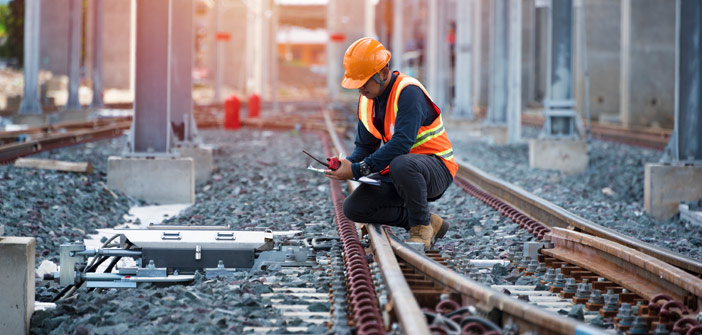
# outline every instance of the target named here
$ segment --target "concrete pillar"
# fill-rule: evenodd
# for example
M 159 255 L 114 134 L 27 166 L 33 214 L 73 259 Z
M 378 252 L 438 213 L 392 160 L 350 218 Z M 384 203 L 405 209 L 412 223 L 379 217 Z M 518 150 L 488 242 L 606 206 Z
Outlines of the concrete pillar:
M 521 139 L 521 123 L 522 101 L 522 0 L 510 0 L 509 5 L 509 58 L 508 81 L 508 96 L 507 109 L 508 143 L 518 143 Z
M 702 164 L 702 2 L 691 0 L 677 0 L 676 48 L 675 79 L 675 126 L 670 148 L 672 152 L 673 161 L 690 164 Z
M 471 28 L 473 25 L 473 13 L 474 1 L 458 1 L 456 4 L 457 7 L 456 12 L 457 17 L 456 22 L 455 69 L 455 98 L 454 117 L 464 119 L 473 119 L 473 106 L 471 97 L 472 93 L 471 88 L 471 82 L 473 78 L 472 43 L 473 32 Z
M 522 105 L 525 106 L 536 104 L 537 101 L 535 97 L 535 84 L 536 48 L 536 13 L 535 0 L 526 0 L 522 2 L 522 56 Z
M 403 36 L 404 27 L 403 24 L 403 14 L 404 0 L 393 0 L 393 17 L 392 40 L 392 49 L 390 50 L 392 54 L 391 62 L 392 64 L 391 68 L 394 70 L 402 71 L 403 43 L 404 43 Z
M 529 157 L 530 167 L 541 169 L 555 169 L 570 174 L 581 173 L 587 168 L 588 158 L 586 141 L 579 139 L 576 127 L 576 120 L 575 103 L 573 97 L 573 70 L 572 66 L 573 52 L 573 9 L 572 0 L 551 0 L 550 15 L 548 32 L 549 36 L 547 86 L 544 114 L 545 120 L 541 138 L 529 140 Z
M 659 219 L 667 219 L 678 212 L 678 203 L 685 201 L 694 201 L 702 198 L 702 147 L 702 102 L 701 98 L 702 94 L 702 3 L 695 0 L 677 0 L 675 4 L 676 8 L 676 20 L 675 103 L 675 128 L 663 158 L 664 164 L 645 164 L 644 204 L 646 212 Z
M 549 1 L 537 0 L 535 4 L 535 8 L 534 47 L 535 56 L 534 77 L 534 100 L 539 103 L 543 103 L 547 96 L 549 59 L 549 40 L 550 12 Z
M 472 28 L 472 66 L 473 70 L 472 75 L 472 100 L 473 105 L 478 106 L 485 105 L 484 101 L 481 97 L 484 70 L 482 65 L 483 41 L 483 37 L 482 37 L 484 29 L 483 19 L 483 0 L 474 0 L 473 2 Z
M 92 64 L 92 85 L 93 95 L 91 105 L 94 108 L 99 108 L 103 107 L 103 101 L 102 97 L 103 87 L 102 83 L 103 71 L 103 16 L 104 0 L 94 0 L 91 2 L 93 13 L 93 41 Z
M 29 334 L 31 316 L 34 311 L 35 289 L 35 254 L 36 242 L 35 238 L 19 237 L 0 237 L 0 288 L 0 334 L 9 335 L 22 335 Z
M 69 0 L 70 12 L 69 38 L 68 51 L 68 74 L 69 78 L 68 89 L 68 98 L 65 109 L 68 111 L 75 111 L 81 109 L 79 98 L 81 57 L 82 43 L 82 0 Z
M 178 141 L 192 141 L 196 131 L 196 127 L 192 114 L 193 105 L 192 94 L 192 88 L 193 82 L 192 78 L 193 48 L 194 44 L 193 35 L 193 0 L 179 0 L 172 3 L 172 22 L 176 23 L 171 25 L 171 34 L 173 42 L 171 46 L 170 69 L 171 73 L 170 100 L 170 121 Z
M 582 1 L 581 6 L 575 10 L 583 11 L 582 15 L 577 15 L 576 26 L 576 31 L 580 31 L 584 27 L 584 33 L 576 34 L 575 69 L 575 91 L 577 110 L 581 117 L 585 117 L 586 103 L 584 68 L 583 48 L 587 50 L 587 61 L 589 76 L 589 106 L 592 120 L 598 120 L 602 122 L 619 123 L 620 85 L 620 55 L 621 5 L 618 1 L 604 0 Z
M 225 41 L 218 40 L 215 36 L 215 62 L 214 74 L 215 78 L 214 93 L 214 103 L 218 104 L 223 103 L 222 94 L 222 78 L 224 71 L 224 48 L 223 44 Z M 220 32 L 223 32 L 222 27 L 222 13 L 223 11 L 222 0 L 215 0 L 214 16 L 215 24 L 215 28 L 214 35 Z
M 24 94 L 20 106 L 19 115 L 41 115 L 42 111 L 39 99 L 38 82 L 40 43 L 40 34 L 41 0 L 25 0 L 25 7 L 24 42 Z
M 449 56 L 449 47 L 446 41 L 448 22 L 446 19 L 446 3 L 443 1 L 428 1 L 428 14 L 427 31 L 425 47 L 425 67 L 426 81 L 424 84 L 432 99 L 442 111 L 447 112 L 449 107 L 448 95 L 448 75 L 450 67 Z
M 329 98 L 333 100 L 337 98 L 340 91 L 340 83 L 343 76 L 343 55 L 346 49 L 344 48 L 354 41 L 346 41 L 343 43 L 330 39 L 327 43 L 326 47 L 327 65 L 327 89 Z M 340 28 L 338 23 L 335 19 L 340 15 L 338 13 L 341 0 L 329 0 L 327 7 L 327 29 L 330 34 L 340 33 Z
M 620 108 L 622 125 L 644 127 L 655 125 L 672 128 L 674 121 L 675 37 L 675 1 L 639 0 L 621 0 L 621 45 Z
M 172 203 L 190 203 L 194 201 L 194 163 L 192 158 L 178 158 L 171 155 L 171 118 L 174 102 L 180 102 L 175 96 L 191 89 L 190 85 L 175 81 L 183 80 L 187 81 L 190 75 L 184 75 L 183 69 L 191 66 L 189 61 L 184 61 L 174 54 L 186 49 L 182 44 L 192 48 L 191 40 L 179 38 L 181 33 L 190 34 L 191 27 L 174 27 L 183 24 L 175 19 L 183 19 L 182 15 L 192 15 L 192 3 L 188 1 L 174 0 L 136 1 L 136 85 L 134 119 L 130 136 L 131 152 L 128 157 L 109 157 L 107 181 L 109 187 L 144 200 L 163 204 Z
M 491 71 L 489 95 L 489 105 L 487 118 L 487 122 L 492 125 L 497 125 L 506 126 L 507 120 L 507 112 L 508 90 L 507 82 L 508 78 L 509 54 L 509 17 L 508 0 L 496 0 L 490 2 L 491 6 L 490 11 L 490 26 L 491 30 L 490 39 L 490 67 Z

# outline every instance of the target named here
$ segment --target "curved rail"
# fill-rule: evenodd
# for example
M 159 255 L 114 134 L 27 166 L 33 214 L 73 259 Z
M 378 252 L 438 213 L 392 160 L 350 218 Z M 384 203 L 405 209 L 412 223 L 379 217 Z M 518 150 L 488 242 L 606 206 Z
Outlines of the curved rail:
M 702 262 L 672 251 L 661 248 L 622 234 L 614 230 L 602 226 L 574 214 L 511 183 L 500 180 L 465 162 L 458 160 L 459 170 L 457 176 L 465 179 L 489 193 L 503 200 L 530 217 L 550 227 L 566 228 L 587 233 L 599 237 L 616 242 L 688 271 L 696 275 L 702 275 Z

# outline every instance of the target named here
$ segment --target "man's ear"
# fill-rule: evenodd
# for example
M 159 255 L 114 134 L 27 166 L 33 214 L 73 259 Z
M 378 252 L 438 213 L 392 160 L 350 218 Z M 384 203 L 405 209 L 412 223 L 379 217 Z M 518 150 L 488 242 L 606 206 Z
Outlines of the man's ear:
M 383 79 L 385 81 L 387 81 L 390 77 L 391 72 L 389 66 L 385 66 L 382 70 L 381 68 L 381 73 L 384 78 L 380 78 Z

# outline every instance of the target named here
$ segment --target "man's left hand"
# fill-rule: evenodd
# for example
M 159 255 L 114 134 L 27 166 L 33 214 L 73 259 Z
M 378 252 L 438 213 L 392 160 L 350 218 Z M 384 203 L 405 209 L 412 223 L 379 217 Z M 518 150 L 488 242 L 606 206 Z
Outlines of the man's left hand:
M 327 177 L 333 179 L 341 180 L 345 180 L 353 178 L 353 173 L 351 168 L 351 164 L 352 164 L 349 160 L 345 159 L 340 159 L 342 165 L 336 170 L 332 170 L 328 169 L 324 171 Z

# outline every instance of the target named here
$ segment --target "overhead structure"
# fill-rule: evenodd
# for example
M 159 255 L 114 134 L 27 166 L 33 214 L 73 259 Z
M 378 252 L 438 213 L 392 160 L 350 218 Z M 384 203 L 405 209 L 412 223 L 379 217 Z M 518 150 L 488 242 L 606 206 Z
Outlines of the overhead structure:
M 41 0 L 25 0 L 25 7 L 24 32 L 24 53 L 23 57 L 24 83 L 24 94 L 20 106 L 19 115 L 41 115 L 42 111 L 39 98 L 38 81 L 40 45 L 39 46 L 40 34 L 41 8 Z
M 82 0 L 69 0 L 69 32 L 68 55 L 68 98 L 65 109 L 69 111 L 75 111 L 81 109 L 79 98 L 80 78 L 80 68 L 82 44 Z
M 578 138 L 576 127 L 576 120 L 575 101 L 573 95 L 573 22 L 573 5 L 572 0 L 551 0 L 550 25 L 548 30 L 549 42 L 547 85 L 547 92 L 544 104 L 544 115 L 545 121 L 542 135 L 547 138 L 559 138 L 574 139 Z

